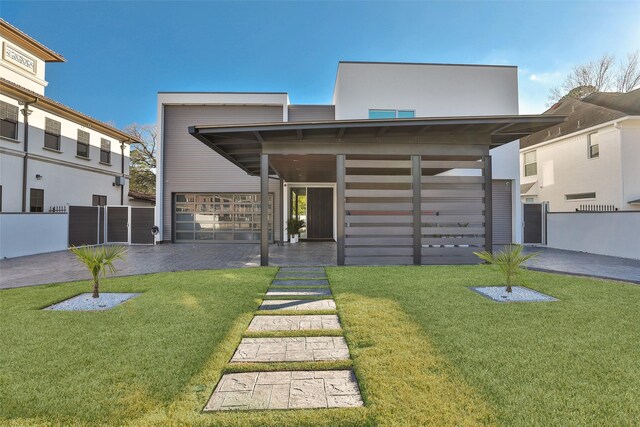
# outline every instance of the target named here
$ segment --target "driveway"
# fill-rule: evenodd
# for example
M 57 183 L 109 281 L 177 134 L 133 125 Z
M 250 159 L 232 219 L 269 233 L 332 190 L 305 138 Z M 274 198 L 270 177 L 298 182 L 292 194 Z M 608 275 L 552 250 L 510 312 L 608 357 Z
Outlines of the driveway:
M 126 261 L 116 261 L 117 276 L 125 276 L 159 272 L 250 267 L 260 266 L 259 244 L 170 244 L 166 243 L 153 246 L 129 246 L 127 250 Z M 86 270 L 68 250 L 0 260 L 0 289 L 28 286 L 88 279 Z M 287 245 L 281 247 L 270 245 L 270 265 L 278 266 L 297 265 L 336 265 L 336 251 L 334 242 L 319 242 L 317 243 L 299 243 L 293 246 Z
M 254 244 L 164 244 L 153 246 L 129 246 L 126 262 L 117 261 L 118 276 L 190 270 L 253 267 L 260 266 L 259 246 Z M 50 253 L 0 260 L 0 289 L 11 288 L 88 279 L 87 273 L 71 253 L 66 251 Z M 526 252 L 540 251 L 540 255 L 529 262 L 528 266 L 533 269 L 560 273 L 584 275 L 628 281 L 640 283 L 640 260 L 634 260 L 553 249 L 532 247 L 526 247 Z M 313 265 L 336 266 L 336 244 L 332 242 L 317 242 L 282 246 L 270 245 L 270 264 L 274 266 L 301 265 Z

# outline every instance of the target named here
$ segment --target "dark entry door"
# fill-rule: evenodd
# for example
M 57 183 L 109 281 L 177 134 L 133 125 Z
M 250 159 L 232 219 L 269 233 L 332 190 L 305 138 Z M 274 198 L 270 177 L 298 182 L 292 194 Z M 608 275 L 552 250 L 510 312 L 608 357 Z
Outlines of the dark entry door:
M 333 239 L 333 188 L 307 188 L 307 239 Z
M 542 244 L 542 204 L 537 203 L 535 204 L 523 204 L 524 228 L 524 243 Z

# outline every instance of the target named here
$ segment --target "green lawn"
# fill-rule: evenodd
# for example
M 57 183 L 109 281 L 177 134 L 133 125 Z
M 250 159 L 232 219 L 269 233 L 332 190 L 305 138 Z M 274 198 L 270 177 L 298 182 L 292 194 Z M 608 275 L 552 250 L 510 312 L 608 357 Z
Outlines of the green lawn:
M 276 270 L 269 268 L 155 274 L 106 280 L 101 290 L 144 293 L 113 310 L 97 313 L 42 312 L 40 308 L 90 289 L 88 282 L 83 282 L 0 291 L 0 424 L 22 425 L 51 424 L 70 425 L 275 425 L 503 425 L 507 426 L 596 425 L 640 425 L 640 286 L 615 282 L 529 272 L 525 275 L 528 286 L 561 299 L 556 303 L 497 304 L 470 291 L 467 286 L 495 285 L 497 277 L 485 267 L 338 268 L 327 269 L 366 405 L 360 409 L 265 411 L 206 414 L 200 412 L 230 359 Z M 300 365 L 285 364 L 286 368 L 304 368 Z

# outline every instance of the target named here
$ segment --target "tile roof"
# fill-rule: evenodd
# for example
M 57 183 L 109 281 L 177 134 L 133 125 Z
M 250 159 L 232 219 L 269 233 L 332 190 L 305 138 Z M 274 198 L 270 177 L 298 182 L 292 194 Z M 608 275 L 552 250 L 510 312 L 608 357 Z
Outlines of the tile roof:
M 546 111 L 543 115 L 568 115 L 567 121 L 551 128 L 540 131 L 521 139 L 520 147 L 525 148 L 572 133 L 603 123 L 631 115 L 640 115 L 640 88 L 627 93 L 594 93 L 580 100 L 571 98 L 565 98 Z

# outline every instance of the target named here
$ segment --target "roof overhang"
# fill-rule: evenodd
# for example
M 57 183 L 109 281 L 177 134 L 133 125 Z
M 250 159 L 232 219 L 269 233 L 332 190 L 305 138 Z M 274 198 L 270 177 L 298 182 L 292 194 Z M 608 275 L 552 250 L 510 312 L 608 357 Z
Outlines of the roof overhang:
M 46 62 L 66 62 L 65 58 L 60 54 L 52 50 L 4 20 L 0 18 L 0 34 L 7 39 L 34 54 Z
M 489 116 L 364 120 L 347 120 L 229 125 L 197 125 L 189 127 L 189 133 L 221 155 L 251 175 L 259 174 L 260 153 L 277 146 L 296 148 L 289 153 L 280 150 L 279 154 L 301 154 L 299 147 L 307 147 L 309 154 L 344 154 L 340 148 L 347 144 L 409 144 L 450 146 L 453 151 L 455 146 L 483 146 L 486 150 L 505 144 L 562 122 L 566 120 L 566 116 L 550 115 L 516 115 L 514 116 Z M 314 146 L 323 147 L 323 151 L 313 151 Z M 271 168 L 270 173 L 278 173 Z M 369 152 L 365 150 L 361 154 Z
M 0 78 L 0 93 L 11 97 L 21 102 L 36 106 L 41 109 L 52 113 L 76 123 L 86 126 L 99 132 L 107 136 L 128 144 L 135 143 L 143 143 L 140 139 L 110 125 L 80 112 L 73 109 L 52 99 L 25 88 L 3 78 Z

